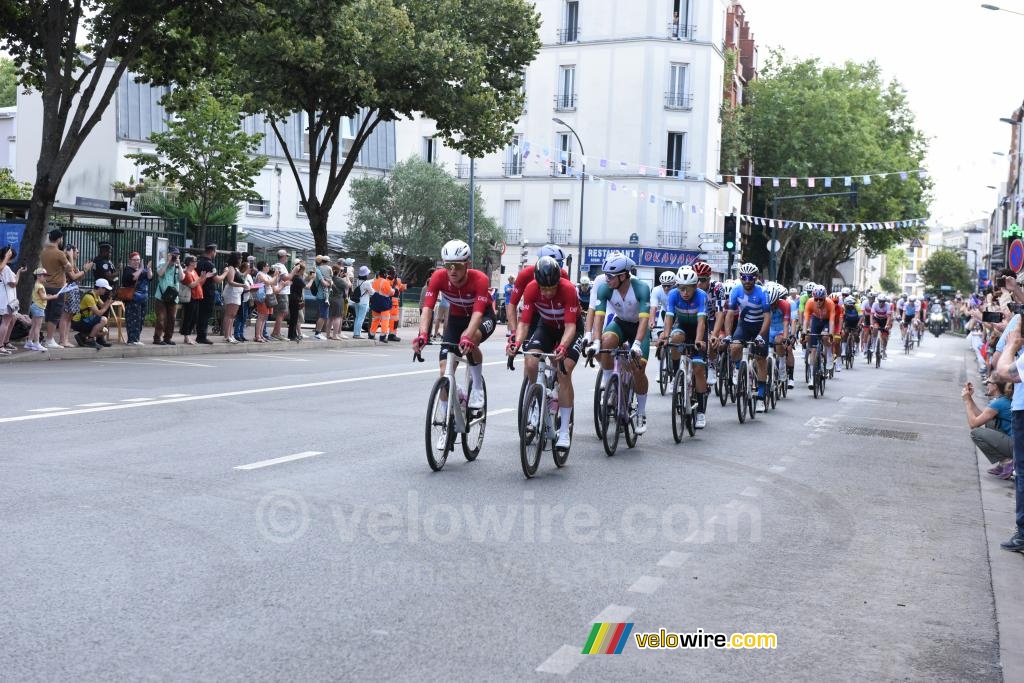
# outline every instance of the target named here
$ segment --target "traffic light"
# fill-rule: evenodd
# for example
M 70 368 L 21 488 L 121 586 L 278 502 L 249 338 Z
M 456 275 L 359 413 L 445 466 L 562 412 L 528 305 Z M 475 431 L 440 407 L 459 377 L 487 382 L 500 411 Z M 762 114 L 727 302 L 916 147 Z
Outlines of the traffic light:
M 736 251 L 737 227 L 737 217 L 734 215 L 728 215 L 724 217 L 724 226 L 723 247 L 725 251 L 731 253 Z
M 520 268 L 524 268 L 528 261 L 529 250 L 527 246 L 525 243 L 521 246 L 520 257 Z

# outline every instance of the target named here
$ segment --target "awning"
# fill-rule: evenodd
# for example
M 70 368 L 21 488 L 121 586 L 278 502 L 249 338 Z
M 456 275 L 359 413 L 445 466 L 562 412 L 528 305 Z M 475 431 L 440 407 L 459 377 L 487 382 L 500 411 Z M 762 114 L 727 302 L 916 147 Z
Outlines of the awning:
M 239 240 L 247 242 L 256 248 L 266 250 L 285 249 L 308 252 L 315 252 L 315 243 L 311 230 L 280 230 L 242 226 L 238 226 Z M 343 233 L 332 233 L 327 234 L 328 247 L 330 251 L 341 252 L 345 250 L 343 242 Z

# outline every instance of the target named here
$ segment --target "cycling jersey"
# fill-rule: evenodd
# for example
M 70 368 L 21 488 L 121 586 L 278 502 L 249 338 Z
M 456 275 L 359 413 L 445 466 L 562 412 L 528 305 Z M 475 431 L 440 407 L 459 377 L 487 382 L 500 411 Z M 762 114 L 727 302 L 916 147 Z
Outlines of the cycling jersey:
M 892 308 L 891 304 L 887 303 L 884 304 L 876 302 L 871 308 L 871 315 L 876 318 L 887 318 L 892 312 Z
M 802 293 L 799 298 L 799 309 L 798 311 L 800 318 L 803 318 L 807 302 L 810 297 L 807 293 Z
M 613 290 L 605 281 L 598 288 L 595 310 L 596 314 L 603 315 L 610 309 L 618 319 L 631 323 L 638 323 L 640 319 L 650 316 L 650 300 L 651 294 L 649 285 L 633 276 L 629 281 L 629 285 L 624 296 L 617 288 Z
M 578 301 L 581 311 L 585 313 L 589 310 L 591 296 L 593 291 L 592 287 L 588 287 L 586 291 L 581 287 L 577 287 L 577 291 Z
M 521 299 L 526 288 L 529 283 L 535 281 L 535 265 L 528 265 L 521 269 L 516 277 L 510 297 L 510 304 L 514 307 L 518 306 Z M 561 270 L 561 278 L 568 280 L 569 278 L 568 274 L 563 267 Z
M 767 297 L 760 285 L 755 285 L 749 293 L 745 290 L 742 284 L 738 284 L 733 289 L 729 297 L 728 309 L 737 311 L 737 318 L 743 324 L 749 326 L 762 324 L 765 314 L 769 312 Z
M 771 307 L 771 318 L 769 334 L 769 339 L 773 341 L 778 336 L 783 334 L 785 328 L 784 324 L 786 320 L 791 318 L 790 302 L 786 299 L 779 299 L 776 304 Z
M 575 287 L 566 279 L 560 279 L 554 298 L 543 297 L 538 283 L 534 281 L 527 285 L 522 299 L 523 305 L 520 318 L 520 322 L 528 324 L 533 320 L 534 310 L 539 314 L 542 326 L 556 328 L 563 328 L 568 325 L 577 324 L 580 312 L 578 297 Z
M 489 309 L 493 310 L 491 306 L 491 297 L 489 291 L 489 278 L 481 271 L 474 269 L 469 269 L 465 280 L 462 285 L 457 287 L 452 284 L 447 271 L 443 268 L 435 271 L 429 279 L 423 302 L 425 308 L 433 309 L 440 295 L 450 303 L 450 317 L 468 317 L 475 313 L 483 313 Z
M 860 326 L 861 318 L 861 313 L 857 305 L 849 306 L 843 306 L 843 322 L 847 330 L 855 329 Z
M 707 295 L 703 290 L 697 289 L 688 301 L 684 298 L 681 291 L 677 288 L 671 291 L 667 298 L 666 315 L 673 315 L 673 327 L 691 331 L 695 334 L 700 317 L 707 317 L 707 312 L 709 307 Z
M 824 299 L 823 304 L 819 304 L 817 300 L 811 298 L 807 303 L 804 316 L 805 324 L 805 330 L 813 335 L 819 335 L 830 323 L 835 317 L 835 304 L 829 299 Z M 819 342 L 816 337 L 813 341 L 815 345 Z
M 912 317 L 916 315 L 918 311 L 917 304 L 916 302 L 907 302 L 903 309 L 903 312 L 906 317 Z

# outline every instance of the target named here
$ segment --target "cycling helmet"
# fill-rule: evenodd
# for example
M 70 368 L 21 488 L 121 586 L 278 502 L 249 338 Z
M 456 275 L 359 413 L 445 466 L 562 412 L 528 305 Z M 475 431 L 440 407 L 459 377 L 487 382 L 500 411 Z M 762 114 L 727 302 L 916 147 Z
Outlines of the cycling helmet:
M 620 252 L 613 252 L 608 254 L 602 266 L 602 271 L 609 276 L 613 276 L 625 273 L 629 273 L 634 264 L 627 256 Z
M 711 276 L 712 272 L 711 266 L 707 263 L 702 261 L 696 261 L 692 267 L 696 273 L 698 277 L 707 277 Z
M 909 298 L 909 301 L 913 303 L 916 303 L 918 299 L 919 298 L 915 295 L 911 295 Z
M 676 285 L 676 274 L 670 271 L 664 271 L 659 277 L 659 281 L 661 285 Z
M 888 297 L 886 294 L 882 293 L 877 295 L 877 302 L 882 303 L 887 303 L 888 301 Z
M 552 287 L 558 285 L 561 278 L 561 269 L 555 259 L 550 256 L 543 256 L 537 260 L 534 272 L 534 276 L 537 282 L 540 287 Z
M 856 304 L 856 300 L 855 298 L 851 296 L 847 296 L 844 300 L 844 305 L 849 306 L 855 306 Z
M 849 287 L 842 287 L 841 292 L 842 296 L 849 296 L 851 293 L 851 288 Z
M 742 275 L 756 275 L 759 273 L 759 269 L 755 264 L 747 262 L 742 264 L 739 268 L 739 273 Z
M 808 282 L 805 286 L 805 292 L 808 294 L 812 294 L 816 287 L 816 283 L 812 282 Z
M 537 255 L 538 259 L 547 256 L 553 258 L 558 264 L 560 268 L 564 262 L 565 256 L 564 251 L 558 245 L 552 244 L 546 244 L 538 249 Z
M 829 295 L 829 299 L 831 299 L 834 303 L 838 304 L 842 304 L 842 296 L 839 292 L 834 292 Z
M 675 275 L 675 280 L 678 286 L 691 285 L 696 285 L 698 281 L 698 275 L 694 268 L 687 266 L 681 266 Z
M 471 251 L 469 245 L 461 240 L 450 240 L 442 247 L 441 254 L 442 261 L 449 262 L 468 262 L 471 257 Z
M 827 296 L 827 290 L 823 285 L 819 285 L 815 284 L 811 293 L 814 298 L 823 298 Z
M 713 282 L 711 288 L 711 292 L 714 297 L 719 299 L 724 298 L 726 291 L 726 286 L 721 282 Z
M 587 276 L 582 276 L 579 282 L 580 286 L 591 286 L 591 281 L 589 277 Z
M 773 305 L 777 303 L 782 296 L 782 292 L 779 288 L 775 287 L 771 287 L 767 289 L 768 304 Z

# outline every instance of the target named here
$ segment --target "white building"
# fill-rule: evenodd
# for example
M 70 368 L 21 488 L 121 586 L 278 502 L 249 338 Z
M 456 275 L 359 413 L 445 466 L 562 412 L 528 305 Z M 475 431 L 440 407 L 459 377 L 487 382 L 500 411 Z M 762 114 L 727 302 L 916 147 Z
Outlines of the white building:
M 5 107 L 0 109 L 0 168 L 9 168 L 13 173 L 15 172 L 16 150 L 16 121 L 17 107 Z
M 75 204 L 78 197 L 105 200 L 118 200 L 111 187 L 114 182 L 140 178 L 140 169 L 135 161 L 125 158 L 130 154 L 156 151 L 149 135 L 167 130 L 168 115 L 158 102 L 168 89 L 136 82 L 131 75 L 125 75 L 104 115 L 83 144 L 64 177 L 57 192 L 57 202 Z M 248 133 L 263 132 L 264 138 L 256 153 L 268 156 L 268 162 L 255 182 L 254 191 L 260 199 L 242 203 L 238 223 L 240 231 L 299 231 L 309 235 L 309 225 L 299 199 L 298 188 L 279 143 L 269 125 L 259 115 L 244 118 L 242 126 Z M 359 154 L 359 159 L 330 215 L 328 231 L 342 232 L 346 229 L 350 204 L 347 186 L 353 179 L 370 174 L 381 175 L 394 166 L 395 151 L 394 123 L 385 123 L 378 126 Z M 19 87 L 17 108 L 21 143 L 16 148 L 15 178 L 33 183 L 41 139 L 42 99 L 38 93 L 24 94 Z M 307 146 L 303 143 L 305 118 L 297 114 L 282 123 L 282 133 L 296 158 L 304 185 L 308 182 Z M 107 74 L 113 72 L 113 65 L 107 65 Z M 0 109 L 0 127 L 4 123 Z
M 520 264 L 520 245 L 526 244 L 531 258 L 534 248 L 548 242 L 559 243 L 578 259 L 581 194 L 585 191 L 582 215 L 583 269 L 597 268 L 609 247 L 630 249 L 649 280 L 659 268 L 673 268 L 696 259 L 701 233 L 722 232 L 722 206 L 739 203 L 717 180 L 720 145 L 719 113 L 723 96 L 723 45 L 727 0 L 537 0 L 543 45 L 535 61 L 525 71 L 526 110 L 516 125 L 516 143 L 475 162 L 475 177 L 489 212 L 504 226 L 508 247 L 502 261 L 506 273 L 514 273 Z M 397 157 L 403 159 L 416 155 L 445 166 L 466 180 L 469 160 L 434 141 L 435 125 L 427 118 L 397 124 Z

